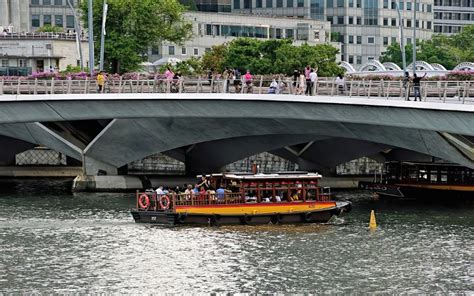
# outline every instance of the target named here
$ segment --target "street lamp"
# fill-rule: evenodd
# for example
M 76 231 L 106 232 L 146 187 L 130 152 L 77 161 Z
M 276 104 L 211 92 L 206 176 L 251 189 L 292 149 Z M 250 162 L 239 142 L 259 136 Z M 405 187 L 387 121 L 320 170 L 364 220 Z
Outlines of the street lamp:
M 102 71 L 103 71 L 104 63 L 104 50 L 105 34 L 106 34 L 105 30 L 107 11 L 108 7 L 107 2 L 108 1 L 104 0 L 103 5 L 102 27 L 101 30 L 101 40 L 100 55 L 99 70 Z
M 415 75 L 416 71 L 416 26 L 416 13 L 417 9 L 416 4 L 416 0 L 413 0 L 413 19 L 412 23 L 413 29 L 413 43 L 412 41 L 413 47 L 413 59 L 412 63 L 413 67 L 413 75 Z
M 91 78 L 92 78 L 94 70 L 94 50 L 93 29 L 93 0 L 88 0 L 88 21 L 89 41 L 89 71 Z
M 395 3 L 398 15 L 399 21 L 399 27 L 400 33 L 399 31 L 400 39 L 400 46 L 402 58 L 403 68 L 403 76 L 404 74 L 403 80 L 403 84 L 405 91 L 405 99 L 408 100 L 408 79 L 409 81 L 408 73 L 406 67 L 406 58 L 405 47 L 403 29 L 403 21 L 401 13 L 398 2 L 397 1 L 399 0 L 395 0 Z
M 78 20 L 77 15 L 75 9 L 70 0 L 67 0 L 67 2 L 73 13 L 75 29 L 76 33 L 76 43 L 78 50 L 79 54 L 80 68 L 82 72 L 84 67 L 83 60 L 82 46 L 81 44 L 80 35 L 81 31 L 79 19 Z

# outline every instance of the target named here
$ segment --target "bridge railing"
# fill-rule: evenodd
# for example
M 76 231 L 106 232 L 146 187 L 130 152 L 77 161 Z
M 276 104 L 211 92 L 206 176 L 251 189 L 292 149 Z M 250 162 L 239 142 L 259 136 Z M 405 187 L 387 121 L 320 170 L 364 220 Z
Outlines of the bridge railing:
M 266 80 L 261 77 L 256 77 L 249 83 L 238 80 L 231 80 L 195 78 L 189 78 L 174 80 L 153 79 L 149 80 L 107 80 L 103 93 L 239 93 L 244 94 L 248 93 L 257 94 L 289 94 L 302 95 L 306 94 L 306 84 L 302 87 L 290 78 L 279 79 L 274 81 Z M 366 80 L 356 80 L 346 81 L 344 85 L 340 85 L 332 78 L 321 78 L 310 88 L 309 95 L 316 96 L 336 96 L 393 99 L 404 100 L 407 92 L 409 96 L 413 96 L 413 89 L 411 85 L 406 89 L 402 81 Z M 0 80 L 0 95 L 8 94 L 13 95 L 62 94 L 92 94 L 99 93 L 97 82 L 89 79 L 81 80 L 59 80 L 55 79 L 45 80 L 35 79 L 37 80 Z M 421 92 L 423 100 L 433 102 L 444 102 L 474 104 L 474 81 L 421 81 Z

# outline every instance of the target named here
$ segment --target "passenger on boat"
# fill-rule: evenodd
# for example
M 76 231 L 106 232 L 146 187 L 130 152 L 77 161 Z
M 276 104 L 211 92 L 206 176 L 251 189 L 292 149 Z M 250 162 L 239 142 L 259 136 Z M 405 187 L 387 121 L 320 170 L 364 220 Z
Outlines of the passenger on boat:
M 188 183 L 187 188 L 184 192 L 186 201 L 187 200 L 189 200 L 193 197 L 194 193 L 193 186 L 190 184 L 189 185 Z
M 207 191 L 205 190 L 204 186 L 201 186 L 199 190 L 198 198 L 196 199 L 201 200 L 205 200 L 207 195 Z
M 222 186 L 222 184 L 216 191 L 217 199 L 219 200 L 223 200 L 225 196 L 225 191 Z
M 165 194 L 163 190 L 163 186 L 160 185 L 156 190 L 156 194 L 159 196 L 163 195 Z
M 201 180 L 198 184 L 197 186 L 200 188 L 202 186 L 207 190 L 211 189 L 211 185 L 209 180 L 207 180 L 206 176 L 203 174 L 201 178 Z

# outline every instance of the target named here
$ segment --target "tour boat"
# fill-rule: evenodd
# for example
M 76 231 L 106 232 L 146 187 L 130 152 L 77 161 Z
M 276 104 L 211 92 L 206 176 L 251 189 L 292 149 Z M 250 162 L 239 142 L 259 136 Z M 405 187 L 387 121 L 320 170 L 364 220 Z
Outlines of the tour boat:
M 328 222 L 332 217 L 351 211 L 351 202 L 331 200 L 330 187 L 320 187 L 318 183 L 322 176 L 316 173 L 299 172 L 273 174 L 249 174 L 227 173 L 198 176 L 210 190 L 193 193 L 170 193 L 159 195 L 154 192 L 136 192 L 136 208 L 131 211 L 135 222 L 174 225 L 225 225 L 238 224 L 249 225 L 264 224 L 309 223 Z
M 446 199 L 447 197 L 460 198 L 474 198 L 474 170 L 456 164 L 436 163 L 410 162 L 387 162 L 385 165 L 385 173 L 379 182 L 360 182 L 358 187 L 371 190 L 381 196 L 394 197 L 405 197 L 428 198 L 441 198 Z

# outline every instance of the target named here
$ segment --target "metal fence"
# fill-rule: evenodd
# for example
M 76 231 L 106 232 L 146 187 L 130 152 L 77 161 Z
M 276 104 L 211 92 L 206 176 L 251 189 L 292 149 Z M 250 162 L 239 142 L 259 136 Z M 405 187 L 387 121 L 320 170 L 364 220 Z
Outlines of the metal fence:
M 192 77 L 176 80 L 151 79 L 131 80 L 120 79 L 107 81 L 103 92 L 108 93 L 218 93 L 284 94 L 306 95 L 306 86 L 300 86 L 287 77 L 273 81 L 267 80 L 262 76 L 254 78 L 251 82 L 247 83 L 240 80 L 229 80 L 197 78 Z M 308 96 L 338 96 L 404 100 L 407 92 L 413 97 L 413 89 L 410 85 L 406 90 L 402 81 L 366 80 L 354 80 L 346 81 L 344 85 L 338 84 L 334 78 L 320 78 L 310 87 Z M 99 93 L 97 82 L 89 79 L 81 80 L 59 80 L 55 79 L 41 80 L 20 80 L 0 80 L 0 95 L 7 94 L 19 95 L 54 94 L 90 94 Z M 421 94 L 424 101 L 474 104 L 474 81 L 421 81 Z

